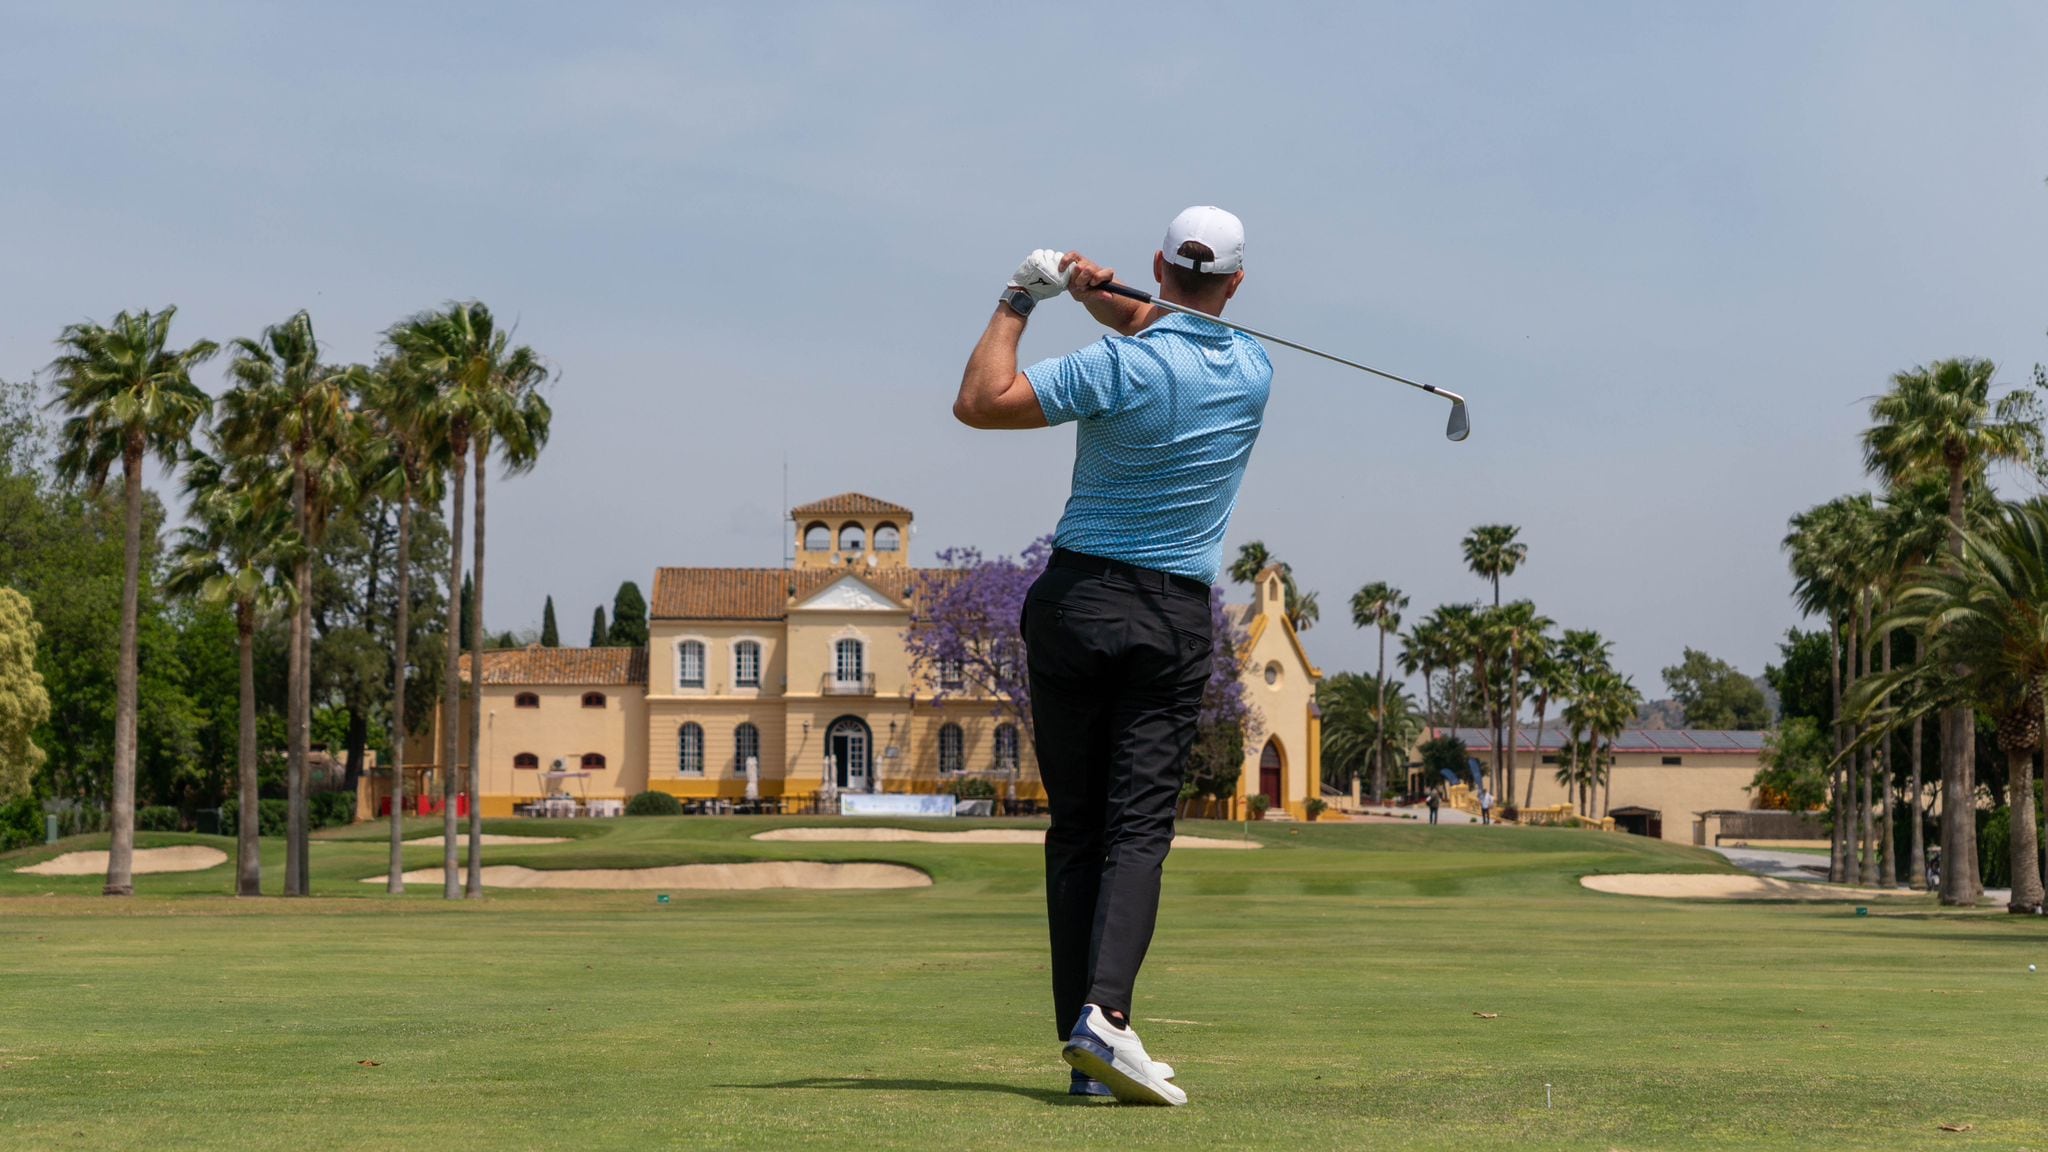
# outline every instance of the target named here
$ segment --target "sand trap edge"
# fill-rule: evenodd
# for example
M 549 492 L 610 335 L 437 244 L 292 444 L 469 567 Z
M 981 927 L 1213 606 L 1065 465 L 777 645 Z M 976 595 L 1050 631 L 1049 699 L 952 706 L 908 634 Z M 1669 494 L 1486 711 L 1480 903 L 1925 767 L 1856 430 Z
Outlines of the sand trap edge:
M 595 891 L 672 890 L 678 891 L 869 890 L 931 887 L 933 881 L 927 873 L 902 865 L 871 862 L 757 861 L 740 863 L 694 864 L 632 869 L 580 869 L 538 870 L 516 865 L 486 865 L 481 871 L 484 887 L 506 889 L 562 889 Z M 442 880 L 441 868 L 410 870 L 403 875 L 407 883 L 431 884 Z M 363 878 L 362 883 L 385 883 L 386 875 Z
M 1846 901 L 1914 895 L 1910 892 L 1836 886 L 1751 875 L 1716 873 L 1669 873 L 1661 874 L 1601 874 L 1581 877 L 1580 884 L 1588 890 L 1619 895 L 1670 899 L 1817 901 Z
M 921 843 L 930 844 L 1043 846 L 1045 832 L 1035 829 L 974 829 L 955 831 L 928 831 L 883 827 L 842 827 L 810 826 L 769 830 L 754 834 L 752 840 L 772 842 L 837 843 Z M 1175 837 L 1172 847 L 1176 849 L 1254 850 L 1263 847 L 1259 842 L 1183 835 Z
M 193 872 L 204 871 L 226 863 L 229 857 L 218 849 L 201 845 L 180 845 L 160 848 L 136 849 L 133 854 L 133 873 L 137 875 Z M 109 851 L 84 850 L 68 852 L 44 861 L 15 869 L 17 873 L 44 876 L 82 876 L 103 875 L 108 869 Z

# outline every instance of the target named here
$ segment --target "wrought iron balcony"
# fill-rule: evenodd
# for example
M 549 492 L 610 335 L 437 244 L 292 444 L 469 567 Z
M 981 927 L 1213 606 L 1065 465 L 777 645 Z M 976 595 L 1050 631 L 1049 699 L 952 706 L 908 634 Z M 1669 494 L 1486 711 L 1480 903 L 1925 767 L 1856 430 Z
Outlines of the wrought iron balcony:
M 827 673 L 821 679 L 820 694 L 830 696 L 874 696 L 876 691 L 875 674 L 868 673 L 852 679 L 843 679 L 832 673 Z

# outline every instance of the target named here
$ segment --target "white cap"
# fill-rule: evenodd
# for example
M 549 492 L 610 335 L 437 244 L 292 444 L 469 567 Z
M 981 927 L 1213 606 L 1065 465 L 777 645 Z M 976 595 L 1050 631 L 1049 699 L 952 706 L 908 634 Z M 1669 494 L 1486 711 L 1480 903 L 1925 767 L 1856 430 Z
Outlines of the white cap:
M 1215 206 L 1198 206 L 1185 209 L 1170 222 L 1161 251 L 1166 262 L 1204 273 L 1224 274 L 1240 270 L 1243 261 L 1244 233 L 1241 221 L 1234 214 Z M 1189 241 L 1200 242 L 1215 254 L 1214 260 L 1202 261 L 1179 255 L 1180 246 Z

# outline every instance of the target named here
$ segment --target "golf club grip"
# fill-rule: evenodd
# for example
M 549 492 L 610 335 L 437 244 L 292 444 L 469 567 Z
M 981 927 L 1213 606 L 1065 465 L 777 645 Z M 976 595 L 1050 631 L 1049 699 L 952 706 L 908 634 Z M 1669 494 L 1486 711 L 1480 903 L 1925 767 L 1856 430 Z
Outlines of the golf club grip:
M 1136 301 L 1141 303 L 1150 304 L 1154 302 L 1152 294 L 1117 282 L 1112 281 L 1097 286 L 1097 290 Z

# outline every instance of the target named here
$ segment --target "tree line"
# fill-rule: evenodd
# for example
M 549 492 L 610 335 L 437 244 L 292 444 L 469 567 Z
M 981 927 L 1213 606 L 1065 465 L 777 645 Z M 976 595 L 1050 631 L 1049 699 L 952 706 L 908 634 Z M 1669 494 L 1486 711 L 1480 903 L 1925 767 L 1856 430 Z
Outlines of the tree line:
M 1830 878 L 1850 883 L 1926 885 L 1930 868 L 1929 809 L 1938 811 L 1939 887 L 1943 904 L 1973 905 L 1981 899 L 1986 871 L 2010 883 L 2012 911 L 2038 911 L 2043 903 L 2038 772 L 2048 651 L 2048 501 L 2001 501 L 1991 486 L 1992 469 L 2006 465 L 2044 478 L 2040 391 L 2048 382 L 2037 366 L 2032 387 L 1998 391 L 1992 361 L 1957 357 L 1898 372 L 1871 405 L 1860 448 L 1877 490 L 1841 496 L 1792 516 L 1785 542 L 1799 608 L 1825 621 L 1824 652 L 1797 634 L 1787 638 L 1787 662 L 1825 668 L 1826 693 L 1805 692 L 1804 725 L 1780 729 L 1772 752 L 1781 785 L 1823 795 L 1831 818 Z M 1930 751 L 1938 764 L 1930 798 L 1924 760 Z M 1902 837 L 1908 844 L 1903 877 L 1897 859 Z
M 461 693 L 460 650 L 483 651 L 488 475 L 494 460 L 508 476 L 532 469 L 547 442 L 552 414 L 543 393 L 556 374 L 481 303 L 463 300 L 412 315 L 389 327 L 374 363 L 330 364 L 307 311 L 229 343 L 173 340 L 174 306 L 67 326 L 45 375 L 59 425 L 47 429 L 22 385 L 0 396 L 0 502 L 27 513 L 0 537 L 0 582 L 23 590 L 46 636 L 52 716 L 37 729 L 53 767 L 30 786 L 42 796 L 105 799 L 112 836 L 106 894 L 130 895 L 139 769 L 155 770 L 144 796 L 202 798 L 219 781 L 178 779 L 232 758 L 238 894 L 262 893 L 257 839 L 266 750 L 282 746 L 287 838 L 284 893 L 307 894 L 311 816 L 310 750 L 318 724 L 331 747 L 347 746 L 350 779 L 361 775 L 365 745 L 383 743 L 392 780 L 390 891 L 401 891 L 406 742 L 440 713 L 445 895 L 480 895 L 480 814 L 470 805 L 467 884 L 459 871 L 455 763 L 465 720 L 472 748 L 482 720 L 479 693 Z M 153 457 L 185 497 L 185 527 L 163 542 L 164 507 L 143 485 L 143 463 Z M 228 388 L 215 398 L 193 381 L 194 369 L 225 354 Z M 33 549 L 73 535 L 53 572 Z M 96 631 L 110 641 L 90 650 L 71 645 Z

